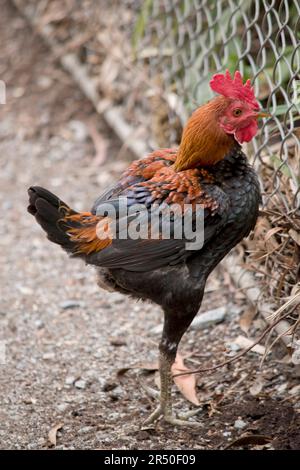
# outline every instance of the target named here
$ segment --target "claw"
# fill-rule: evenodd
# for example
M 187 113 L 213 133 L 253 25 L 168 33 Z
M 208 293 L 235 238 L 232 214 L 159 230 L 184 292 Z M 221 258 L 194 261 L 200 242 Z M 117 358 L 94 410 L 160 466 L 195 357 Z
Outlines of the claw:
M 156 400 L 158 400 L 160 397 L 160 392 L 157 390 L 149 386 L 142 382 L 140 384 L 141 386 L 148 396 Z
M 166 415 L 165 417 L 164 415 L 164 420 L 169 423 L 173 425 L 180 426 L 185 426 L 198 427 L 196 428 L 202 427 L 202 423 L 194 421 L 189 421 L 186 419 L 180 419 L 173 415 Z
M 203 425 L 199 422 L 193 421 L 189 421 L 190 417 L 194 416 L 202 410 L 201 406 L 195 410 L 192 410 L 180 416 L 173 415 L 172 406 L 171 388 L 173 382 L 171 370 L 173 359 L 162 353 L 160 354 L 160 380 L 161 388 L 160 393 L 154 389 L 145 384 L 141 380 L 141 386 L 151 398 L 160 398 L 160 404 L 150 416 L 144 422 L 142 429 L 147 429 L 151 425 L 161 418 L 165 421 L 173 425 L 182 426 L 200 427 Z
M 191 417 L 195 416 L 196 415 L 202 411 L 202 407 L 200 407 L 195 410 L 191 410 L 183 414 L 180 414 L 178 417 L 182 420 L 187 420 Z
M 155 422 L 157 420 L 163 415 L 163 411 L 160 405 L 156 408 L 156 409 L 144 422 L 143 427 L 146 426 L 146 427 L 151 424 Z
M 190 417 L 194 416 L 202 410 L 202 408 L 199 408 L 178 416 L 178 417 L 173 414 L 171 414 L 167 411 L 164 411 L 160 405 L 156 409 L 145 421 L 143 425 L 142 429 L 146 429 L 161 417 L 163 418 L 163 420 L 173 425 L 184 426 L 200 427 L 203 425 L 199 422 L 193 421 L 187 421 Z

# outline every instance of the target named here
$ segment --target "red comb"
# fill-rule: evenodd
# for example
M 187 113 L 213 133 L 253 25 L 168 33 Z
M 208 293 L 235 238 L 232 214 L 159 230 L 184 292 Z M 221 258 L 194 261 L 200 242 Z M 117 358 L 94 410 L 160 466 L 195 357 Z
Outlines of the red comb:
M 210 81 L 210 85 L 211 89 L 217 93 L 229 98 L 234 98 L 242 101 L 246 101 L 249 105 L 255 109 L 259 109 L 259 105 L 255 97 L 253 88 L 249 79 L 243 84 L 242 76 L 239 71 L 236 71 L 232 80 L 230 73 L 227 68 L 225 74 L 215 74 Z

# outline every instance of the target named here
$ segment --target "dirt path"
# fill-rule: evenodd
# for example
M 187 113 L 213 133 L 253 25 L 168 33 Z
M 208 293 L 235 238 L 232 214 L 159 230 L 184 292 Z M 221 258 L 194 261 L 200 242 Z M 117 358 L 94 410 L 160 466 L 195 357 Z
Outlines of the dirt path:
M 6 362 L 0 366 L 0 447 L 22 449 L 48 448 L 48 432 L 54 425 L 62 425 L 57 434 L 57 448 L 68 449 L 99 448 L 114 449 L 151 448 L 155 449 L 208 448 L 223 447 L 249 429 L 273 439 L 272 445 L 280 448 L 299 447 L 299 416 L 292 404 L 295 397 L 287 392 L 297 385 L 299 371 L 280 364 L 274 359 L 267 364 L 259 375 L 264 381 L 261 394 L 254 397 L 249 394 L 249 388 L 257 377 L 259 357 L 253 353 L 236 365 L 199 378 L 198 389 L 203 409 L 198 418 L 203 427 L 196 431 L 185 429 L 173 430 L 171 426 L 159 422 L 156 429 L 141 431 L 141 424 L 155 404 L 140 387 L 141 380 L 153 382 L 153 374 L 142 377 L 134 370 L 118 378 L 115 373 L 122 368 L 138 362 L 156 361 L 159 336 L 153 329 L 162 322 L 159 307 L 134 302 L 117 294 L 110 294 L 97 288 L 93 269 L 86 267 L 79 261 L 68 261 L 67 257 L 58 247 L 47 242 L 43 233 L 26 211 L 27 198 L 26 189 L 31 184 L 45 185 L 77 209 L 89 208 L 99 193 L 115 180 L 130 160 L 115 137 L 93 111 L 90 105 L 53 60 L 48 50 L 32 32 L 9 3 L 5 1 L 2 6 L 0 22 L 0 78 L 7 83 L 7 105 L 0 107 L 0 203 L 2 219 L 0 226 L 0 328 L 0 340 L 6 345 Z M 180 350 L 193 353 L 191 367 L 223 359 L 226 346 L 240 334 L 238 314 L 246 308 L 242 294 L 232 301 L 234 289 L 219 271 L 210 279 L 202 311 L 226 304 L 228 312 L 225 323 L 203 330 L 193 330 L 186 335 Z M 97 128 L 101 144 L 107 144 L 107 163 L 99 168 L 90 136 L 90 128 Z M 177 404 L 182 410 L 188 406 L 177 391 Z M 257 334 L 262 325 L 257 323 L 250 332 Z M 237 427 L 237 419 L 245 423 Z

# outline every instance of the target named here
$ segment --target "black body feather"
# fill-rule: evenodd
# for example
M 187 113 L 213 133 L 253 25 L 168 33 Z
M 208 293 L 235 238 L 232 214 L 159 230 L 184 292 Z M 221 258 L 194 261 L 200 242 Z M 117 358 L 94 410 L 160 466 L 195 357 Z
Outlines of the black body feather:
M 168 351 L 175 352 L 182 335 L 193 319 L 201 304 L 207 277 L 225 255 L 253 229 L 257 219 L 260 200 L 260 190 L 256 174 L 247 161 L 238 145 L 223 160 L 208 169 L 213 178 L 214 183 L 200 182 L 204 189 L 204 196 L 215 199 L 218 209 L 214 211 L 207 208 L 205 218 L 205 244 L 201 250 L 187 252 L 184 248 L 185 240 L 138 241 L 130 240 L 116 240 L 107 248 L 87 255 L 81 254 L 87 263 L 98 266 L 100 285 L 141 299 L 148 299 L 158 304 L 163 308 L 165 315 L 164 337 L 166 341 Z M 72 253 L 74 246 L 67 233 L 68 227 L 59 221 L 67 206 L 55 196 L 43 188 L 35 187 L 29 190 L 30 202 L 28 210 L 47 233 L 49 240 L 59 244 L 67 251 Z M 138 186 L 145 180 L 140 176 L 121 179 L 114 187 L 98 198 L 92 209 L 92 213 L 96 214 L 101 204 L 126 194 L 129 202 L 153 203 L 153 199 L 147 188 Z

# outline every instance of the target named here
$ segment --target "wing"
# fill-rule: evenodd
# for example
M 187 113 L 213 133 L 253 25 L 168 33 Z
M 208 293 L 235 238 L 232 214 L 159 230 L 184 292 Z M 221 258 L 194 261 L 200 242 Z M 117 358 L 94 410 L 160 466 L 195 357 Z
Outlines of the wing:
M 102 203 L 115 198 L 119 196 L 130 187 L 142 182 L 144 182 L 154 177 L 157 171 L 173 164 L 176 158 L 176 150 L 172 149 L 162 149 L 154 152 L 144 158 L 134 161 L 124 173 L 118 182 L 107 190 L 101 195 L 97 199 L 93 205 L 91 210 L 92 214 L 96 214 L 99 207 Z
M 115 186 L 99 197 L 93 207 L 92 212 L 97 215 L 106 216 L 109 207 L 113 208 L 115 216 L 108 219 L 115 222 L 114 228 L 110 227 L 110 231 L 114 234 L 110 245 L 100 251 L 89 253 L 88 262 L 99 266 L 111 268 L 120 268 L 130 271 L 142 272 L 180 263 L 192 255 L 195 250 L 188 248 L 191 240 L 183 230 L 183 224 L 189 225 L 194 232 L 197 225 L 197 220 L 204 219 L 204 234 L 203 241 L 204 245 L 222 229 L 229 215 L 229 202 L 228 197 L 216 184 L 212 175 L 205 170 L 198 169 L 188 170 L 177 173 L 172 168 L 176 155 L 175 151 L 169 150 L 155 152 L 148 157 L 133 163 Z M 141 211 L 136 210 L 138 204 Z M 140 234 L 140 238 L 135 237 Z

